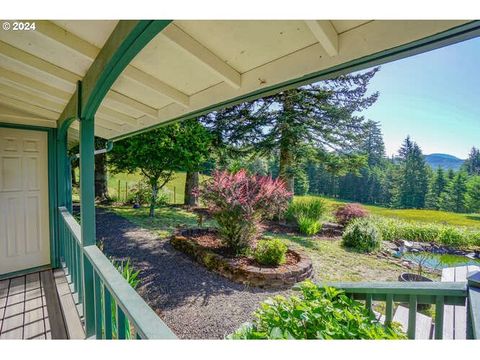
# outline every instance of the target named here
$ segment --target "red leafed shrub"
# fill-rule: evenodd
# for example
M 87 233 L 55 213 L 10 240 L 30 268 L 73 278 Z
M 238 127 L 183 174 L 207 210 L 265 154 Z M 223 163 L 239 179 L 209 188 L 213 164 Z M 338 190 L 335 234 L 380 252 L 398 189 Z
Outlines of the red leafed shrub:
M 226 245 L 239 254 L 252 245 L 253 240 L 261 234 L 262 229 L 261 224 L 263 219 L 277 215 L 281 215 L 286 209 L 292 194 L 286 190 L 286 186 L 282 180 L 264 176 L 248 175 L 246 171 L 242 170 L 235 173 L 231 173 L 224 171 L 214 171 L 212 178 L 205 182 L 197 191 L 203 202 L 209 209 L 219 226 L 219 233 Z
M 368 211 L 360 204 L 356 203 L 350 203 L 348 204 L 342 205 L 337 208 L 334 213 L 337 223 L 345 226 L 351 221 L 358 218 L 364 218 L 369 215 Z

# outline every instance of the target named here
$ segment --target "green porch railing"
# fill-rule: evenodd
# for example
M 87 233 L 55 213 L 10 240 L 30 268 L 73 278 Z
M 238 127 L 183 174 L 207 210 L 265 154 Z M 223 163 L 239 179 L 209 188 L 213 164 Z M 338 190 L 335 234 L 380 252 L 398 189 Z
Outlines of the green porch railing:
M 93 300 L 95 319 L 85 319 L 85 322 L 94 320 L 95 326 L 95 338 L 100 339 L 175 339 L 176 337 L 173 333 L 127 282 L 96 245 L 82 246 L 80 225 L 65 207 L 60 207 L 60 251 L 65 269 L 72 285 L 72 289 L 78 297 L 78 302 L 83 309 L 87 300 L 84 296 L 83 281 L 85 274 L 83 264 L 93 270 L 92 291 L 95 295 Z M 86 317 L 87 312 L 83 311 Z
M 469 285 L 467 282 L 379 282 L 360 283 L 350 282 L 348 283 L 331 283 L 326 285 L 332 286 L 345 291 L 347 295 L 357 300 L 365 301 L 365 305 L 373 315 L 373 301 L 385 302 L 385 324 L 391 323 L 393 319 L 394 305 L 396 303 L 408 304 L 408 324 L 407 335 L 409 339 L 414 339 L 416 334 L 416 319 L 417 305 L 422 304 L 435 304 L 435 331 L 434 335 L 435 339 L 442 339 L 443 335 L 444 319 L 444 305 L 465 305 L 468 297 L 469 299 L 469 306 L 467 310 L 467 337 L 477 339 L 480 334 L 480 289 Z

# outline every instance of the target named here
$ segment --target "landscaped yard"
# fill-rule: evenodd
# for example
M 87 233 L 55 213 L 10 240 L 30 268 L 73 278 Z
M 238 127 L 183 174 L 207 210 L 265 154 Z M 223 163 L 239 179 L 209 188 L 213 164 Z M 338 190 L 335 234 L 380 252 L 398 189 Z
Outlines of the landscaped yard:
M 265 238 L 280 238 L 289 246 L 302 248 L 311 257 L 315 275 L 315 280 L 322 282 L 339 281 L 396 281 L 400 273 L 404 272 L 405 268 L 394 262 L 373 254 L 361 254 L 341 247 L 341 239 L 323 238 L 295 235 L 266 233 Z M 196 215 L 179 207 L 163 207 L 158 209 L 155 218 L 148 218 L 148 208 L 134 209 L 130 207 L 112 207 L 110 210 L 138 225 L 153 232 L 161 238 L 166 238 L 171 236 L 176 227 L 198 227 Z M 215 221 L 207 221 L 203 226 L 213 226 Z

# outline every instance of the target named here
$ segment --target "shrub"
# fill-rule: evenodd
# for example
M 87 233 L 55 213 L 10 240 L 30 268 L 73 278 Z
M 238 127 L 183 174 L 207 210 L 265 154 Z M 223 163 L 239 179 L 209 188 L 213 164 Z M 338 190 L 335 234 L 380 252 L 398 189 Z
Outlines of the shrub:
M 344 226 L 348 225 L 352 220 L 359 218 L 364 218 L 369 215 L 368 211 L 360 204 L 354 203 L 351 203 L 338 206 L 334 213 L 335 218 L 338 223 Z
M 377 250 L 381 247 L 382 239 L 381 232 L 374 222 L 368 219 L 356 219 L 348 225 L 343 234 L 342 240 L 343 245 L 350 248 L 356 249 L 357 251 L 369 253 Z
M 297 225 L 300 232 L 309 236 L 318 233 L 321 229 L 321 224 L 320 220 L 326 212 L 327 208 L 326 202 L 320 198 L 308 198 L 310 199 L 293 200 L 290 204 L 286 212 L 286 220 Z
M 307 236 L 311 236 L 316 234 L 321 230 L 322 226 L 321 222 L 315 219 L 309 218 L 310 217 L 301 216 L 298 220 L 298 228 L 301 233 L 307 235 Z
M 286 218 L 288 222 L 296 223 L 300 217 L 306 217 L 311 219 L 320 220 L 327 210 L 326 202 L 320 198 L 309 198 L 307 199 L 293 200 L 289 205 L 286 214 Z
M 396 324 L 386 327 L 371 318 L 368 312 L 363 304 L 346 296 L 343 291 L 332 287 L 319 288 L 309 280 L 300 284 L 301 297 L 293 296 L 289 298 L 277 296 L 262 303 L 259 309 L 254 313 L 255 319 L 253 323 L 245 324 L 232 334 L 227 337 L 230 339 L 406 339 L 405 334 L 401 332 Z
M 238 253 L 245 251 L 260 234 L 262 229 L 261 224 L 262 220 L 273 215 L 279 216 L 285 212 L 292 194 L 286 190 L 285 184 L 282 180 L 264 176 L 250 175 L 244 170 L 233 173 L 216 171 L 208 181 L 204 182 L 197 192 L 218 224 L 220 236 L 226 245 Z
M 129 204 L 133 204 L 137 203 L 141 205 L 144 204 L 150 204 L 152 195 L 152 191 L 151 186 L 148 181 L 143 177 L 141 180 L 136 183 L 130 188 L 129 187 L 129 192 L 128 197 L 126 202 Z M 169 197 L 166 193 L 160 190 L 157 195 L 157 200 L 154 206 L 159 206 L 164 205 L 168 203 Z
M 287 246 L 279 239 L 265 240 L 267 239 L 259 241 L 256 248 L 254 252 L 254 258 L 259 264 L 266 265 L 276 266 L 285 263 L 286 259 Z
M 113 261 L 113 264 L 117 270 L 121 273 L 124 278 L 129 284 L 132 288 L 136 289 L 139 284 L 140 284 L 140 280 L 138 277 L 140 273 L 140 270 L 135 271 L 133 267 L 130 262 L 130 259 L 119 261 Z

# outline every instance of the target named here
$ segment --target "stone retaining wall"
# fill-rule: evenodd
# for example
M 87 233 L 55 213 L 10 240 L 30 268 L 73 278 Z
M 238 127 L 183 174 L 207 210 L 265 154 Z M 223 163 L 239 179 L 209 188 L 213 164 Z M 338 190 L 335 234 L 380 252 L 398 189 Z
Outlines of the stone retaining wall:
M 203 235 L 212 231 L 211 229 L 189 229 L 177 231 L 171 238 L 171 243 L 174 248 L 184 253 L 210 270 L 215 272 L 235 282 L 251 286 L 265 288 L 287 288 L 312 276 L 313 270 L 311 261 L 303 252 L 296 250 L 288 250 L 298 257 L 297 264 L 288 265 L 284 265 L 278 268 L 246 265 L 238 265 L 234 259 L 227 258 L 208 249 L 200 245 L 191 238 L 195 236 Z

